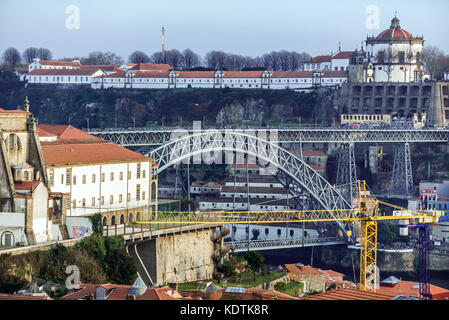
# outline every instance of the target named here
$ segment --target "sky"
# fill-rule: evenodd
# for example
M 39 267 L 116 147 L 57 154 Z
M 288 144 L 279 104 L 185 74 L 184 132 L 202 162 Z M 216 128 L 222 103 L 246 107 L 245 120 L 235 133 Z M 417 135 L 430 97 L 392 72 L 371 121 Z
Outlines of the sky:
M 353 50 L 360 47 L 367 35 L 376 35 L 388 28 L 396 11 L 402 27 L 414 35 L 424 35 L 425 45 L 436 45 L 449 55 L 449 20 L 447 16 L 449 9 L 449 0 L 418 1 L 414 0 L 321 0 L 317 1 L 285 0 L 118 0 L 0 0 L 0 53 L 10 46 L 16 47 L 20 52 L 31 46 L 49 48 L 55 58 L 87 56 L 91 51 L 111 51 L 126 59 L 133 50 L 142 50 L 149 55 L 161 49 L 161 28 L 165 26 L 165 48 L 182 50 L 189 48 L 203 56 L 210 50 L 217 50 L 244 55 L 257 56 L 270 51 L 285 49 L 291 51 L 306 52 L 314 56 L 337 51 L 340 41 L 342 50 Z

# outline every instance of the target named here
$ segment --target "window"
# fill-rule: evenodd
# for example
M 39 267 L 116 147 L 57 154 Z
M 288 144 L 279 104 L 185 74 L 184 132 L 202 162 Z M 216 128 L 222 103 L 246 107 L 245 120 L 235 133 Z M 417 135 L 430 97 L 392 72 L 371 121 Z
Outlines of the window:
M 131 193 L 128 193 L 127 196 L 127 202 L 130 202 L 131 200 Z
M 131 171 L 128 171 L 128 177 L 127 177 L 129 181 L 131 178 Z
M 101 182 L 105 182 L 105 173 L 102 173 L 101 176 Z
M 76 177 L 74 174 L 73 179 L 73 185 L 76 185 Z
M 378 57 L 377 62 L 380 64 L 384 64 L 385 58 L 385 53 L 384 51 L 380 51 L 379 53 L 378 51 Z
M 91 200 L 91 206 L 95 206 L 95 197 L 92 197 Z
M 110 195 L 110 204 L 113 204 L 113 195 Z
M 110 181 L 114 181 L 114 172 L 111 172 L 110 175 Z
M 119 194 L 119 203 L 122 203 L 122 194 Z
M 143 190 L 142 195 L 142 200 L 145 200 L 145 193 Z
M 92 174 L 92 183 L 95 183 L 96 179 L 96 175 L 94 174 Z
M 24 180 L 29 180 L 29 175 L 28 171 L 24 171 Z
M 66 208 L 67 210 L 70 209 L 70 199 L 68 196 L 66 199 Z
M 61 184 L 64 184 L 64 174 L 62 174 L 61 177 Z
M 142 173 L 142 178 L 145 179 L 146 177 L 146 170 L 143 170 Z
M 101 196 L 101 203 L 100 201 L 101 205 L 104 205 L 104 196 Z
M 405 52 L 403 51 L 399 51 L 398 54 L 399 59 L 399 63 L 405 63 Z
M 139 162 L 137 165 L 136 178 L 139 179 L 140 179 L 141 173 L 141 165 Z
M 139 201 L 140 199 L 140 184 L 137 184 L 136 187 L 136 200 Z
M 72 203 L 72 208 L 75 209 L 76 209 L 76 200 L 73 200 Z
M 54 185 L 54 171 L 52 168 L 49 173 L 49 182 L 51 187 L 55 186 Z
M 86 200 L 84 197 L 82 200 L 82 207 L 85 208 L 86 204 Z
M 71 168 L 67 168 L 66 171 L 66 185 L 70 185 L 71 179 Z
M 86 175 L 82 175 L 82 183 L 85 184 L 86 184 Z
M 120 181 L 123 180 L 123 172 L 122 171 L 119 173 L 119 177 Z

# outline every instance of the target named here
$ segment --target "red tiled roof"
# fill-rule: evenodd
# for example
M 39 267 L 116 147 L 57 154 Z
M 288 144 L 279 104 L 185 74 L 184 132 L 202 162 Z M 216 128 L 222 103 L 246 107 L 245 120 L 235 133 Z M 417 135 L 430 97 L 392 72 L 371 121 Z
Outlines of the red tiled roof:
M 222 77 L 225 78 L 261 78 L 262 76 L 263 71 L 222 71 Z
M 61 300 L 77 300 L 82 299 L 85 297 L 93 296 L 95 299 L 96 288 L 100 286 L 106 289 L 106 300 L 126 300 L 128 297 L 128 292 L 132 285 L 123 285 L 111 284 L 107 284 L 98 285 L 96 284 L 81 284 L 80 289 L 72 292 L 62 297 L 61 296 Z M 179 300 L 179 299 L 164 293 L 173 289 L 169 287 L 164 287 L 162 288 L 148 288 L 144 294 L 136 298 L 136 300 Z
M 38 63 L 42 65 L 62 66 L 70 66 L 79 67 L 82 65 L 78 62 L 68 61 L 59 61 L 43 60 L 39 60 Z
M 26 113 L 26 111 L 24 110 L 8 109 L 4 109 L 0 108 L 0 113 Z
M 270 71 L 270 74 L 271 78 L 312 78 L 313 76 L 313 71 Z
M 50 76 L 90 76 L 97 72 L 101 68 L 80 68 L 76 69 L 34 69 L 30 71 L 27 75 L 33 76 L 37 75 Z
M 340 51 L 340 52 L 333 56 L 332 59 L 347 59 L 351 57 L 354 52 L 355 51 Z
M 169 70 L 143 70 L 139 71 L 133 71 L 133 78 L 167 78 L 169 75 Z
M 53 300 L 53 299 L 47 296 L 35 296 L 19 294 L 12 294 L 0 293 L 0 300 Z
M 347 78 L 348 76 L 349 75 L 345 72 L 347 71 L 322 71 L 322 73 L 321 77 L 324 78 Z
M 149 160 L 149 158 L 120 146 L 110 143 L 67 143 L 41 142 L 41 146 L 45 163 L 48 165 L 60 165 L 81 164 L 98 163 L 113 162 L 136 161 L 142 161 Z
M 83 65 L 79 68 L 84 69 L 100 69 L 103 71 L 116 71 L 120 70 L 118 65 Z
M 178 78 L 214 78 L 215 74 L 215 72 L 213 71 L 176 71 L 177 77 Z
M 29 190 L 32 188 L 33 192 L 34 191 L 41 181 L 37 180 L 32 180 L 34 181 L 15 181 L 14 184 L 15 186 L 15 190 Z
M 304 61 L 304 63 L 314 63 L 327 62 L 331 62 L 331 56 L 327 56 L 327 55 L 325 56 L 318 56 L 314 57 L 309 60 Z
M 59 125 L 43 124 L 39 124 L 37 127 L 39 136 L 41 132 L 45 135 L 46 134 L 50 136 L 57 136 L 58 138 L 57 142 L 70 141 L 78 141 L 101 142 L 107 142 L 94 136 L 87 133 L 70 125 Z
M 339 288 L 341 289 L 336 289 L 328 291 L 323 293 L 310 296 L 302 299 L 307 300 L 390 300 L 397 295 L 386 294 L 377 292 L 376 293 L 352 288 Z
M 386 286 L 381 284 L 376 291 L 380 293 L 385 294 L 396 296 L 399 295 L 406 296 L 410 296 L 419 297 L 419 282 L 405 281 L 401 280 L 393 286 Z M 449 290 L 430 284 L 430 293 L 433 298 L 442 297 L 440 298 L 449 297 Z
M 289 271 L 297 275 L 318 274 L 323 274 L 320 270 L 311 266 L 298 266 L 295 264 L 285 264 L 285 268 Z
M 167 71 L 174 68 L 173 67 L 167 64 L 157 64 L 143 63 L 139 63 L 130 68 L 130 70 L 141 70 L 139 71 L 148 70 L 167 70 Z
M 108 75 L 100 75 L 93 77 L 96 78 L 124 78 L 126 74 L 127 73 L 123 70 L 120 69 L 115 72 Z
M 389 28 L 380 33 L 376 38 L 378 40 L 395 40 L 399 39 L 402 40 L 411 39 L 413 38 L 412 34 L 405 30 L 401 28 Z

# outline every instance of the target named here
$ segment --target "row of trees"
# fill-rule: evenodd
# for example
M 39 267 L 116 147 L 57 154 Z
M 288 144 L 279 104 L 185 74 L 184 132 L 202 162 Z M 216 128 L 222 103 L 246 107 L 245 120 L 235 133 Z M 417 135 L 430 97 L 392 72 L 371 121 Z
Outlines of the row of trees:
M 196 53 L 190 49 L 186 49 L 182 52 L 176 49 L 165 51 L 163 56 L 161 51 L 149 55 L 143 51 L 137 50 L 131 53 L 128 58 L 128 62 L 133 63 L 165 63 L 170 65 L 179 70 L 204 69 L 242 70 L 261 69 L 268 69 L 278 71 L 298 70 L 302 67 L 303 61 L 310 58 L 310 55 L 304 52 L 300 53 L 284 50 L 278 51 L 274 51 L 256 57 L 246 56 L 214 50 L 209 52 L 203 57 Z M 48 49 L 31 47 L 26 49 L 22 54 L 14 47 L 9 47 L 3 53 L 2 58 L 3 62 L 13 67 L 25 65 L 31 63 L 35 57 L 43 60 L 48 60 L 52 59 L 52 52 Z M 98 51 L 90 52 L 87 57 L 77 57 L 63 58 L 58 60 L 65 61 L 80 60 L 81 64 L 86 65 L 99 65 L 114 64 L 118 65 L 125 62 L 123 58 L 109 51 L 104 52 Z
M 13 67 L 33 62 L 33 59 L 38 58 L 42 60 L 52 60 L 52 54 L 49 49 L 43 48 L 30 47 L 24 50 L 22 54 L 14 47 L 8 47 L 4 52 L 2 57 L 4 62 L 6 62 Z
M 288 71 L 301 69 L 304 61 L 311 58 L 309 54 L 305 52 L 300 53 L 286 50 L 274 51 L 256 57 L 246 56 L 214 50 L 207 53 L 202 57 L 190 49 L 186 49 L 182 52 L 176 49 L 165 51 L 163 56 L 161 51 L 148 55 L 143 51 L 137 50 L 131 53 L 128 58 L 128 62 L 133 63 L 166 63 L 179 70 L 203 69 L 242 70 L 266 69 L 278 71 Z M 52 53 L 49 49 L 43 48 L 30 47 L 26 49 L 21 54 L 15 47 L 10 47 L 4 51 L 2 57 L 3 63 L 7 62 L 10 66 L 14 67 L 28 64 L 32 62 L 34 58 L 38 58 L 42 60 L 48 60 L 52 59 Z M 426 46 L 424 50 L 423 59 L 425 70 L 431 73 L 433 78 L 441 78 L 443 73 L 449 72 L 449 55 L 447 55 L 439 48 L 435 46 Z M 60 59 L 60 60 L 71 61 L 75 59 L 80 60 L 81 64 L 88 65 L 99 65 L 114 64 L 118 65 L 126 62 L 123 58 L 109 51 L 104 52 L 98 51 L 90 52 L 87 57 L 73 57 Z

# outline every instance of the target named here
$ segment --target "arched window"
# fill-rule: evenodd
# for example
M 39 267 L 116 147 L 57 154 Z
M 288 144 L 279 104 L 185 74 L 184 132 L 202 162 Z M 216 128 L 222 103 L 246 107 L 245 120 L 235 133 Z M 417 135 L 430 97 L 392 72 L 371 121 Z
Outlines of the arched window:
M 6 246 L 12 246 L 14 243 L 14 235 L 10 232 L 7 231 L 2 234 L 0 241 L 1 245 Z
M 124 215 L 122 214 L 120 217 L 120 224 L 124 224 L 125 223 L 124 219 Z
M 103 226 L 107 226 L 107 218 L 105 217 L 103 217 Z
M 131 212 L 129 215 L 128 222 L 132 222 L 133 220 L 133 215 Z
M 136 216 L 136 220 L 139 221 L 140 221 L 140 213 L 138 212 Z
M 111 225 L 115 225 L 116 223 L 115 219 L 115 215 L 113 215 L 111 219 Z

